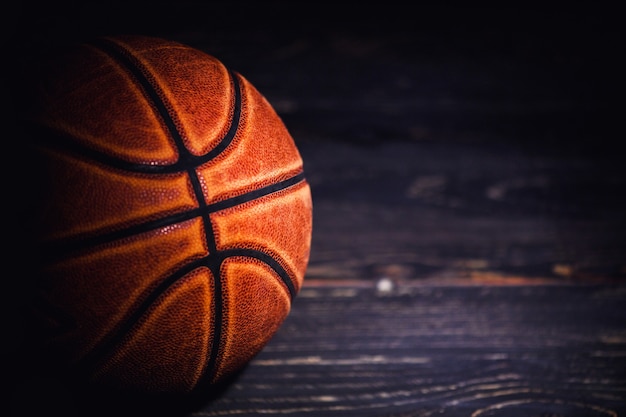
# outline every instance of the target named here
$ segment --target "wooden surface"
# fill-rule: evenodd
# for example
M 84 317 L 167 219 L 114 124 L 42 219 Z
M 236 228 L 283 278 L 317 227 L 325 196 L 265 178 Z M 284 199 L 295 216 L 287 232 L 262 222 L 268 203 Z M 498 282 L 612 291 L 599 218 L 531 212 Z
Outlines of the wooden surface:
M 316 416 L 613 416 L 626 414 L 626 384 L 624 371 L 626 364 L 626 334 L 624 330 L 626 293 L 625 288 L 565 286 L 501 287 L 446 287 L 400 286 L 387 293 L 368 288 L 322 286 L 305 288 L 295 303 L 291 315 L 277 335 L 228 390 L 213 403 L 201 406 L 189 416 L 269 415 Z
M 325 8 L 306 3 L 298 11 L 285 2 L 263 2 L 255 5 L 176 3 L 160 8 L 118 8 L 96 3 L 77 9 L 65 5 L 36 10 L 25 7 L 12 32 L 22 49 L 52 42 L 110 33 L 141 33 L 172 38 L 208 51 L 248 78 L 274 104 L 300 148 L 314 198 L 314 232 L 310 264 L 304 288 L 294 302 L 290 316 L 270 343 L 233 382 L 219 391 L 172 408 L 140 406 L 125 410 L 106 400 L 85 398 L 49 376 L 17 371 L 11 401 L 15 415 L 245 416 L 626 416 L 626 177 L 622 155 L 615 143 L 623 137 L 617 95 L 621 80 L 619 28 L 615 13 L 588 9 L 426 8 L 408 11 L 395 4 Z M 21 346 L 9 337 L 10 359 Z
M 457 286 L 398 285 L 383 291 L 370 286 L 324 284 L 306 286 L 294 303 L 290 316 L 273 339 L 237 378 L 220 391 L 172 406 L 118 403 L 111 397 L 87 397 L 57 379 L 40 375 L 26 379 L 13 399 L 18 410 L 14 415 L 105 416 L 291 416 L 580 416 L 614 417 L 626 414 L 626 287 L 605 285 Z
M 524 153 L 517 147 L 488 144 L 420 143 L 388 140 L 384 145 L 361 146 L 331 142 L 302 143 L 301 148 L 315 199 L 313 249 L 308 275 L 310 279 L 378 279 L 386 276 L 392 279 L 426 281 L 433 283 L 497 283 L 601 282 L 622 281 L 626 273 L 624 219 L 626 209 L 622 168 L 615 162 L 608 160 L 601 164 L 596 160 L 575 156 Z

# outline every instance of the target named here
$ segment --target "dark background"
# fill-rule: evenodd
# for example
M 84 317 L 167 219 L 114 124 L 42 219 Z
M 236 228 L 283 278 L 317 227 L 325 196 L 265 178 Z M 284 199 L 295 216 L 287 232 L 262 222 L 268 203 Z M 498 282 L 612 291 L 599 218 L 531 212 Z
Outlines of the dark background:
M 552 7 L 463 7 L 403 4 L 399 2 L 320 4 L 316 2 L 170 2 L 148 3 L 66 2 L 32 3 L 26 1 L 9 5 L 17 11 L 5 14 L 6 46 L 18 48 L 10 56 L 58 42 L 75 41 L 101 35 L 129 33 L 167 37 L 196 46 L 220 58 L 230 67 L 246 76 L 283 111 L 288 126 L 310 135 L 362 143 L 380 140 L 475 139 L 522 143 L 529 147 L 554 148 L 558 153 L 571 152 L 614 155 L 619 135 L 618 126 L 623 47 L 617 9 L 584 6 Z
M 531 354 L 512 349 L 512 369 L 526 377 L 526 373 L 577 401 L 587 390 L 572 391 L 561 379 L 541 381 L 546 367 L 574 378 L 578 371 L 617 386 L 625 367 L 623 356 L 602 364 L 608 375 L 580 356 L 576 337 L 593 339 L 605 327 L 615 334 L 623 335 L 623 308 L 618 308 L 626 273 L 626 176 L 623 159 L 623 26 L 616 8 L 581 6 L 543 7 L 517 6 L 467 7 L 389 2 L 370 3 L 273 2 L 45 3 L 24 2 L 6 5 L 3 25 L 5 84 L 9 91 L 8 114 L 19 110 L 24 66 L 36 66 L 35 52 L 50 50 L 57 44 L 116 34 L 141 34 L 173 39 L 207 51 L 250 80 L 272 103 L 290 131 L 301 151 L 314 199 L 314 234 L 305 297 L 265 357 L 308 346 L 339 344 L 350 331 L 338 324 L 338 317 L 354 318 L 353 327 L 374 341 L 354 336 L 355 355 L 375 355 L 374 342 L 385 345 L 366 324 L 392 321 L 389 310 L 405 314 L 420 303 L 434 306 L 428 324 L 441 329 L 430 342 L 459 325 L 459 346 L 473 346 L 474 329 L 503 328 L 502 336 L 535 344 Z M 255 380 L 267 370 L 252 365 L 237 389 L 208 410 L 227 411 L 234 406 L 255 408 L 245 398 L 276 395 L 274 406 L 279 408 L 285 392 L 255 392 Z M 443 352 L 441 369 L 431 374 L 452 384 L 484 365 L 459 358 L 457 349 Z M 334 288 L 371 289 L 383 278 L 391 278 L 398 290 L 413 300 L 364 296 L 361 303 L 332 292 Z M 517 323 L 472 321 L 482 309 L 488 317 L 523 314 L 535 325 L 552 316 L 555 321 L 521 335 Z M 390 338 L 413 329 L 382 324 L 380 334 Z M 390 369 L 379 377 L 404 389 L 403 377 Z M 333 380 L 330 368 L 307 381 L 310 386 Z M 488 339 L 495 344 L 476 347 L 497 358 L 500 339 Z M 550 351 L 548 338 L 556 333 L 564 344 L 559 352 Z M 600 292 L 606 304 L 584 298 L 588 287 Z M 316 333 L 297 332 L 321 323 L 329 327 Z M 616 350 L 625 343 L 621 335 L 610 342 Z M 276 391 L 290 388 L 289 381 L 276 383 Z M 553 404 L 556 413 L 564 411 L 544 398 L 534 404 Z M 319 312 L 318 324 L 304 313 Z M 578 368 L 562 358 L 580 359 Z M 449 415 L 469 415 L 454 407 Z M 8 343 L 12 354 L 21 345 Z M 442 404 L 434 398 L 431 411 Z M 12 248 L 22 257 L 20 244 Z M 337 298 L 339 305 L 324 301 Z

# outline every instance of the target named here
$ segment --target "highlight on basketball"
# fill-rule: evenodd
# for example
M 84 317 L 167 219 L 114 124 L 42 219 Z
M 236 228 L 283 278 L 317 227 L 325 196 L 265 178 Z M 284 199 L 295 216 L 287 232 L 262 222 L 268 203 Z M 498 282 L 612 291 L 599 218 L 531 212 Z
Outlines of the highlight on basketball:
M 135 36 L 105 37 L 66 48 L 34 70 L 37 74 L 24 115 L 30 129 L 31 149 L 43 181 L 33 222 L 38 244 L 38 277 L 33 289 L 38 343 L 47 356 L 90 384 L 135 392 L 184 394 L 219 382 L 239 371 L 264 347 L 289 313 L 291 303 L 302 285 L 309 257 L 312 226 L 312 200 L 301 157 L 289 132 L 268 101 L 243 76 L 226 68 L 217 58 L 185 45 L 163 39 Z

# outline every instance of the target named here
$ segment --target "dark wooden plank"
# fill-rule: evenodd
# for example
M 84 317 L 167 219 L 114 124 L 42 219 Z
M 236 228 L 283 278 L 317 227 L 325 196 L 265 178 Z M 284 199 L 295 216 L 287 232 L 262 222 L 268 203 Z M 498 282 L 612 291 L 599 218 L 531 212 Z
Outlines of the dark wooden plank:
M 437 281 L 488 281 L 508 278 L 520 282 L 623 280 L 626 275 L 626 176 L 617 161 L 547 153 L 540 150 L 530 153 L 511 145 L 408 142 L 390 139 L 385 144 L 364 146 L 330 141 L 304 141 L 301 148 L 314 199 L 314 232 L 309 277 L 319 279 L 377 279 L 383 277 Z
M 10 398 L 16 416 L 75 416 L 94 415 L 193 417 L 280 415 L 287 416 L 506 416 L 624 416 L 626 408 L 626 286 L 595 285 L 481 286 L 457 286 L 400 285 L 393 288 L 349 285 L 309 282 L 295 300 L 289 317 L 263 351 L 229 384 L 217 392 L 207 392 L 190 401 L 175 404 L 119 402 L 117 398 L 101 394 L 88 396 L 63 382 L 62 375 L 43 374 L 36 369 L 18 374 L 21 382 Z M 14 365 L 25 371 L 30 363 L 24 361 Z
M 437 287 L 423 286 L 399 287 L 388 293 L 380 293 L 371 288 L 312 286 L 304 289 L 295 302 L 291 314 L 276 336 L 221 397 L 189 414 L 193 416 L 227 416 L 278 415 L 301 416 L 504 416 L 552 415 L 565 416 L 619 416 L 626 412 L 626 288 L 607 286 Z

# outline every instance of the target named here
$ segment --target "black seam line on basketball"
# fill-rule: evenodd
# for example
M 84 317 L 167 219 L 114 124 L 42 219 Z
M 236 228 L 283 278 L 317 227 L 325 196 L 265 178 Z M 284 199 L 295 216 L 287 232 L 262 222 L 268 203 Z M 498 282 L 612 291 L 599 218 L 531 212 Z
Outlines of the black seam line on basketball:
M 275 271 L 288 290 L 289 298 L 292 300 L 296 295 L 296 289 L 289 274 L 275 258 L 268 254 L 260 250 L 241 248 L 235 248 L 226 250 L 220 251 L 219 255 L 225 259 L 233 257 L 244 257 L 257 259 L 266 264 Z
M 207 161 L 223 151 L 231 142 L 239 128 L 241 109 L 240 88 L 235 76 L 229 73 L 234 86 L 235 95 L 234 116 L 231 121 L 231 125 L 226 137 L 219 141 L 218 146 L 201 158 L 194 157 L 187 148 L 174 120 L 157 89 L 155 85 L 146 77 L 147 72 L 141 63 L 134 58 L 131 53 L 114 42 L 102 40 L 101 44 L 123 65 L 131 72 L 142 87 L 148 99 L 152 102 L 165 124 L 178 150 L 178 163 L 186 171 L 192 186 L 203 222 L 206 243 L 209 254 L 216 252 L 216 245 L 212 222 L 207 210 L 206 198 L 196 170 L 200 163 Z M 216 290 L 213 296 L 215 309 L 214 314 L 214 328 L 219 328 L 222 324 L 221 304 L 220 285 L 216 282 L 220 279 L 219 274 L 215 281 Z M 221 343 L 221 334 L 215 333 L 210 358 L 217 357 L 216 351 Z M 135 166 L 125 168 L 139 169 L 145 173 L 143 166 Z M 151 168 L 149 172 L 155 172 Z
M 217 370 L 217 362 L 220 351 L 221 335 L 223 322 L 223 304 L 216 301 L 222 299 L 221 272 L 222 265 L 225 260 L 232 257 L 244 257 L 256 259 L 268 265 L 276 273 L 287 288 L 290 301 L 292 301 L 296 295 L 296 290 L 288 272 L 284 269 L 280 263 L 270 255 L 259 250 L 241 248 L 224 250 L 214 255 L 214 261 L 208 260 L 207 265 L 213 273 L 215 289 L 214 297 L 215 315 L 214 335 L 211 345 L 211 349 L 203 378 L 210 383 L 214 380 Z M 222 324 L 218 327 L 217 323 Z
M 43 127 L 31 127 L 31 135 L 35 138 L 42 138 L 36 143 L 43 148 L 60 150 L 92 160 L 103 165 L 128 172 L 150 174 L 162 174 L 177 173 L 191 168 L 200 166 L 214 158 L 224 151 L 232 142 L 238 130 L 241 117 L 241 88 L 236 76 L 230 73 L 234 86 L 235 105 L 231 125 L 224 136 L 215 147 L 205 154 L 199 155 L 187 154 L 185 160 L 180 159 L 170 165 L 157 165 L 131 162 L 92 148 L 83 145 L 70 139 L 69 135 Z M 44 142 L 43 138 L 51 138 L 57 136 L 57 140 Z
M 212 381 L 217 371 L 217 361 L 220 351 L 220 345 L 222 341 L 222 326 L 224 325 L 223 308 L 223 295 L 221 269 L 223 259 L 214 256 L 207 259 L 207 264 L 213 276 L 214 291 L 213 294 L 213 315 L 214 319 L 213 330 L 213 336 L 210 342 L 210 350 L 205 367 L 200 380 L 207 378 Z
M 131 226 L 124 229 L 89 237 L 79 238 L 68 241 L 54 241 L 42 247 L 42 255 L 47 263 L 73 252 L 86 249 L 106 243 L 177 224 L 199 217 L 206 216 L 219 211 L 241 205 L 289 188 L 305 181 L 304 173 L 300 172 L 294 176 L 282 181 L 221 201 L 209 204 L 202 208 L 197 208 L 174 214 L 158 219 Z
M 194 155 L 189 152 L 175 123 L 155 85 L 145 75 L 148 71 L 142 69 L 143 65 L 133 57 L 131 53 L 113 41 L 101 37 L 90 43 L 112 57 L 132 74 L 143 89 L 148 98 L 155 106 L 158 114 L 164 122 L 179 152 L 179 158 L 176 163 L 168 165 L 157 165 L 128 162 L 94 150 L 83 153 L 100 162 L 126 171 L 146 173 L 167 173 L 178 172 L 184 169 L 188 170 L 197 167 L 214 158 L 228 147 L 237 133 L 241 119 L 241 111 L 242 99 L 241 86 L 235 74 L 228 70 L 229 77 L 233 85 L 234 100 L 233 113 L 229 129 L 215 147 L 205 154 L 201 155 Z
M 200 181 L 195 170 L 191 169 L 187 172 L 199 206 L 198 210 L 202 219 L 205 236 L 205 240 L 209 253 L 214 253 L 217 249 L 212 222 L 208 212 L 208 206 L 206 202 Z
M 105 39 L 101 39 L 100 46 L 129 71 L 142 88 L 148 100 L 155 106 L 157 114 L 161 117 L 169 133 L 175 144 L 179 155 L 179 159 L 186 171 L 199 207 L 204 226 L 205 240 L 210 254 L 216 250 L 216 244 L 211 219 L 204 211 L 207 205 L 203 189 L 196 170 L 196 166 L 191 163 L 194 158 L 190 151 L 186 147 L 184 141 L 172 114 L 163 100 L 163 94 L 159 90 L 158 86 L 153 83 L 148 76 L 149 72 L 142 63 L 135 58 L 132 53 L 116 43 Z
M 181 267 L 155 288 L 150 293 L 126 318 L 120 321 L 121 325 L 111 333 L 108 337 L 101 341 L 82 358 L 77 365 L 79 371 L 90 373 L 102 359 L 112 352 L 114 347 L 120 344 L 131 329 L 141 318 L 153 303 L 172 285 L 186 275 L 199 268 L 204 267 L 208 267 L 213 273 L 213 270 L 209 264 L 210 256 L 195 260 Z
M 256 259 L 266 264 L 276 273 L 287 288 L 290 301 L 296 296 L 296 289 L 287 270 L 272 256 L 260 250 L 254 249 L 236 248 L 221 251 L 193 261 L 181 267 L 161 282 L 125 319 L 121 320 L 122 325 L 109 337 L 102 341 L 80 360 L 79 369 L 85 372 L 89 372 L 117 346 L 123 341 L 125 335 L 128 335 L 132 328 L 159 298 L 173 285 L 188 274 L 200 268 L 205 267 L 209 269 L 214 277 L 214 300 L 222 300 L 221 268 L 226 258 L 241 257 Z M 215 302 L 214 323 L 214 334 L 211 352 L 207 361 L 206 372 L 212 377 L 214 375 L 221 337 L 221 329 L 219 325 L 222 321 L 223 307 L 221 302 Z

